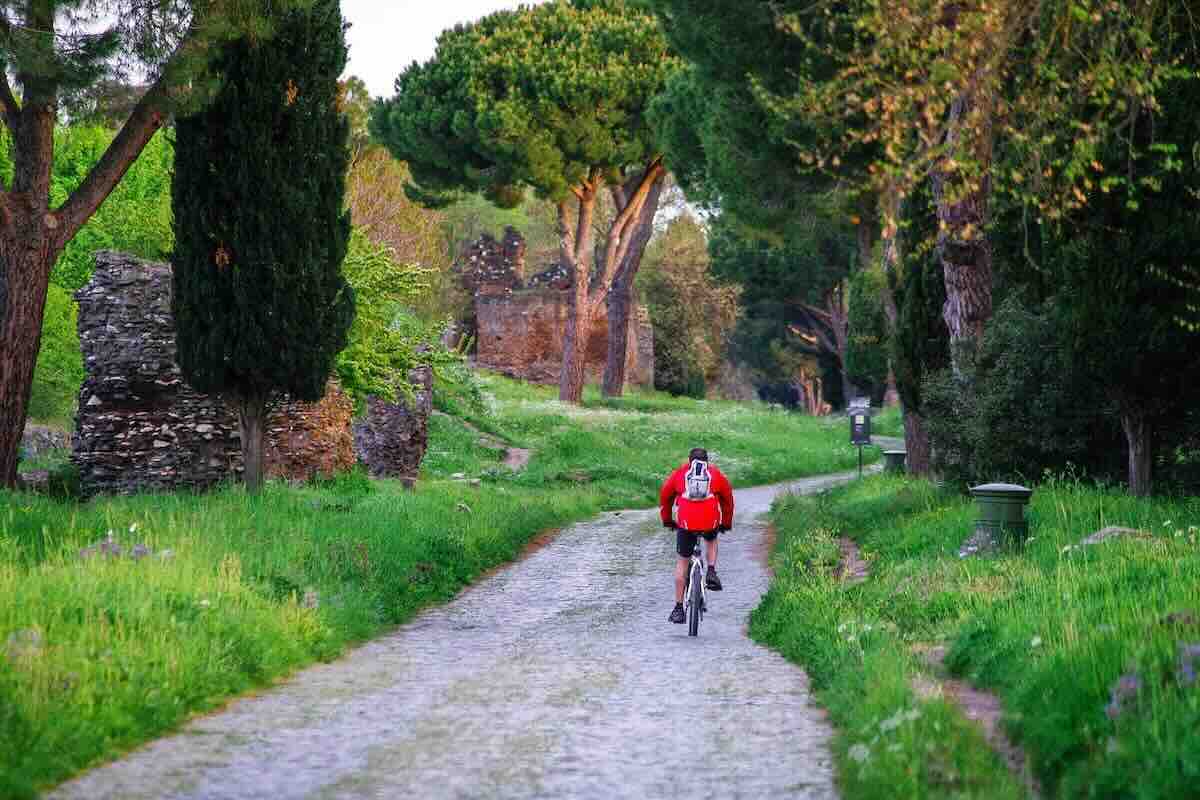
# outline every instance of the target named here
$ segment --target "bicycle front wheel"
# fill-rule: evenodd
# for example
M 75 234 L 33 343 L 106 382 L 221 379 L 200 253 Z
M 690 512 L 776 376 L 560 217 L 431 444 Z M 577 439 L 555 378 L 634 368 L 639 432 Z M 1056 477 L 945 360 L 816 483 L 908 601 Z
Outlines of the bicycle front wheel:
M 691 569 L 688 591 L 688 636 L 698 636 L 700 619 L 703 612 L 703 596 L 702 589 L 704 577 L 698 564 Z

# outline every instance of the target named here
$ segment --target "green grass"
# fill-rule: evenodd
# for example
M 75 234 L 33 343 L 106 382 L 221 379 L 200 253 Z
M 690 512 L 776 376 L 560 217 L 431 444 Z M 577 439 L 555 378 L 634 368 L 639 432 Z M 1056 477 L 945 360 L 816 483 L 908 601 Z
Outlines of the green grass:
M 190 715 L 217 707 L 228 697 L 274 682 L 307 663 L 335 658 L 346 646 L 403 621 L 428 604 L 445 601 L 486 570 L 511 559 L 537 534 L 611 508 L 652 505 L 660 480 L 696 445 L 706 445 L 737 486 L 850 468 L 857 460 L 840 426 L 760 407 L 681 400 L 654 394 L 603 402 L 591 391 L 582 410 L 559 405 L 549 390 L 488 377 L 486 412 L 472 415 L 475 425 L 536 451 L 527 471 L 516 475 L 500 467 L 500 452 L 480 445 L 479 436 L 452 417 L 435 416 L 431 422 L 430 448 L 416 492 L 406 492 L 394 481 L 369 481 L 359 473 L 300 488 L 274 482 L 255 497 L 234 486 L 203 495 L 184 493 L 101 499 L 85 504 L 0 492 L 0 798 L 26 796 L 176 727 Z M 146 544 L 155 553 L 141 560 L 82 558 L 79 552 L 111 532 L 121 545 Z M 479 487 L 452 477 L 481 478 Z
M 1200 500 L 1140 501 L 1115 491 L 1054 479 L 1038 487 L 1029 514 L 1032 538 L 1024 549 L 986 558 L 958 559 L 957 548 L 971 532 L 974 510 L 969 502 L 912 479 L 876 477 L 815 499 L 788 499 L 773 510 L 780 532 L 774 585 L 753 617 L 751 633 L 806 666 L 839 731 L 836 750 L 845 797 L 1015 797 L 1023 795 L 972 727 L 941 699 L 919 700 L 912 691 L 912 678 L 929 669 L 917 652 L 934 644 L 949 646 L 946 664 L 952 673 L 996 692 L 1004 702 L 1006 731 L 1028 751 L 1036 773 L 1050 797 L 1151 798 L 1200 797 L 1200 688 L 1181 671 L 1181 646 L 1200 643 Z M 856 539 L 871 564 L 872 576 L 859 586 L 839 586 L 831 576 L 841 534 Z M 1078 549 L 1079 540 L 1108 524 L 1145 530 L 1149 535 Z M 881 721 L 913 707 L 921 711 L 900 748 L 878 729 Z M 1121 676 L 1136 676 L 1138 686 L 1113 719 L 1105 710 Z

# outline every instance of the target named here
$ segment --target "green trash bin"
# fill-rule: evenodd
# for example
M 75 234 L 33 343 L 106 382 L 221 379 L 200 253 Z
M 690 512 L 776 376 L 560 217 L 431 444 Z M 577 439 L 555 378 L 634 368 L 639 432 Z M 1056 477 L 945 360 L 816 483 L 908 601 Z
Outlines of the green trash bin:
M 976 502 L 979 514 L 976 525 L 976 532 L 987 531 L 993 542 L 1022 545 L 1028 536 L 1028 524 L 1025 518 L 1025 509 L 1032 495 L 1032 490 L 1022 486 L 1004 483 L 991 483 L 972 488 L 970 491 Z

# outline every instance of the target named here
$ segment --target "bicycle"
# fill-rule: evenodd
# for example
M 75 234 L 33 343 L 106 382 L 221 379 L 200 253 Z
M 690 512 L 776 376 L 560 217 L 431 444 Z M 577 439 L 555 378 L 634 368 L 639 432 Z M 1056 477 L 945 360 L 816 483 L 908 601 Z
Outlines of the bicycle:
M 707 589 L 705 585 L 706 569 L 706 561 L 701 537 L 697 537 L 687 575 L 685 579 L 685 606 L 687 610 L 688 626 L 688 635 L 693 637 L 698 636 L 700 622 L 706 610 L 706 601 Z

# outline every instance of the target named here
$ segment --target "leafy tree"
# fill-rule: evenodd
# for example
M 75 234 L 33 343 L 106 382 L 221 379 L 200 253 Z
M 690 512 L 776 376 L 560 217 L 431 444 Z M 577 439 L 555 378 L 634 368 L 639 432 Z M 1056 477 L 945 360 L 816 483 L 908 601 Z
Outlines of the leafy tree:
M 311 8 L 285 12 L 272 39 L 241 38 L 225 45 L 217 62 L 226 78 L 211 104 L 203 112 L 178 120 L 176 165 L 173 186 L 176 232 L 173 306 L 178 335 L 178 362 L 189 382 L 200 391 L 223 394 L 239 415 L 247 487 L 258 489 L 263 479 L 264 422 L 268 406 L 279 391 L 305 401 L 322 398 L 337 353 L 345 346 L 354 311 L 353 293 L 340 273 L 350 233 L 350 213 L 344 209 L 348 122 L 339 109 L 337 79 L 347 59 L 339 0 L 315 0 Z
M 358 401 L 363 401 L 369 394 L 394 399 L 397 391 L 406 389 L 408 371 L 419 364 L 448 363 L 455 360 L 438 342 L 442 320 L 423 322 L 410 311 L 430 290 L 429 278 L 433 270 L 411 263 L 400 263 L 390 247 L 372 242 L 364 231 L 356 228 L 352 234 L 342 272 L 355 293 L 355 317 L 349 332 L 347 347 L 337 355 L 336 368 L 342 387 Z
M 6 0 L 0 3 L 0 121 L 11 146 L 13 169 L 0 186 L 0 485 L 15 484 L 16 462 L 39 345 L 44 305 L 52 267 L 62 251 L 123 177 L 143 148 L 174 111 L 203 101 L 214 80 L 208 61 L 221 42 L 246 32 L 269 36 L 272 10 L 297 0 L 248 0 L 234 3 L 194 0 L 166 3 L 138 3 L 119 0 Z M 123 66 L 134 66 L 147 77 L 148 87 L 98 161 L 70 195 L 56 202 L 51 199 L 54 130 L 62 94 L 119 75 Z
M 845 369 L 848 380 L 854 384 L 866 388 L 873 397 L 881 396 L 886 386 L 889 364 L 889 354 L 887 325 L 880 298 L 882 293 L 880 284 L 885 280 L 881 270 L 859 270 L 848 280 L 849 296 L 847 307 L 847 321 L 848 333 L 845 357 Z
M 654 330 L 655 352 L 655 387 L 673 393 L 703 398 L 708 387 L 717 385 L 724 364 L 726 341 L 737 320 L 739 288 L 718 285 L 710 272 L 705 229 L 687 213 L 672 219 L 663 233 L 650 244 L 637 284 L 648 305 Z
M 798 120 L 816 132 L 810 140 L 798 142 L 801 159 L 815 168 L 840 173 L 847 158 L 873 148 L 865 180 L 882 194 L 904 199 L 926 180 L 931 180 L 939 222 L 935 236 L 948 292 L 944 314 L 955 351 L 974 348 L 992 311 L 993 255 L 988 236 L 995 188 L 1019 194 L 1041 217 L 1058 218 L 1087 203 L 1087 194 L 1101 182 L 1093 166 L 1098 148 L 1121 132 L 1132 109 L 1159 107 L 1159 91 L 1182 67 L 1158 43 L 1163 25 L 1191 24 L 1180 4 L 1167 0 L 1133 3 L 1068 0 L 865 0 L 831 10 L 797 1 L 774 5 L 779 23 L 836 68 L 822 79 L 764 93 L 764 101 L 783 121 Z M 997 146 L 1020 156 L 1019 163 L 996 163 Z M 897 215 L 892 207 L 887 226 L 894 228 Z
M 1200 330 L 1180 322 L 1194 312 L 1194 299 L 1179 280 L 1195 268 L 1194 256 L 1200 249 L 1200 218 L 1195 209 L 1200 187 L 1200 81 L 1179 80 L 1163 95 L 1163 109 L 1155 116 L 1145 113 L 1134 118 L 1128 135 L 1134 158 L 1127 147 L 1111 147 L 1099 156 L 1106 171 L 1122 170 L 1144 183 L 1137 214 L 1131 213 L 1123 193 L 1103 194 L 1072 215 L 1062 233 L 1049 241 L 1042 260 L 1060 276 L 1057 300 L 1076 363 L 1085 368 L 1097 391 L 1115 404 L 1127 443 L 1129 488 L 1134 495 L 1151 493 L 1156 448 L 1163 449 L 1187 429 L 1178 422 L 1184 419 L 1200 376 Z
M 410 195 L 432 206 L 444 205 L 462 194 L 480 192 L 501 206 L 516 206 L 529 188 L 557 205 L 561 261 L 572 277 L 560 391 L 562 400 L 579 403 L 582 395 L 587 324 L 607 302 L 610 338 L 604 388 L 608 394 L 619 393 L 624 382 L 624 358 L 633 280 L 648 234 L 638 234 L 651 220 L 666 170 L 646 118 L 648 105 L 677 66 L 654 20 L 623 0 L 571 3 L 562 1 L 498 13 L 442 33 L 434 59 L 423 65 L 413 64 L 397 78 L 397 96 L 375 106 L 371 131 L 413 172 Z M 596 264 L 593 227 L 599 197 L 607 189 L 617 212 L 604 237 L 603 260 Z
M 820 351 L 830 355 L 835 366 L 835 379 L 841 383 L 837 394 L 844 397 L 853 393 L 844 369 L 848 343 L 846 280 L 855 261 L 855 244 L 849 226 L 818 205 L 813 205 L 808 216 L 797 221 L 784 241 L 766 239 L 722 216 L 712 223 L 709 243 L 713 273 L 718 279 L 742 286 L 743 323 L 759 333 L 741 341 L 757 341 L 765 348 L 762 358 L 770 354 L 769 343 L 777 338 L 782 346 L 788 342 L 810 355 Z M 773 380 L 782 379 L 782 363 L 770 368 L 760 363 L 759 372 Z M 775 318 L 770 324 L 756 325 L 751 320 L 765 316 Z

